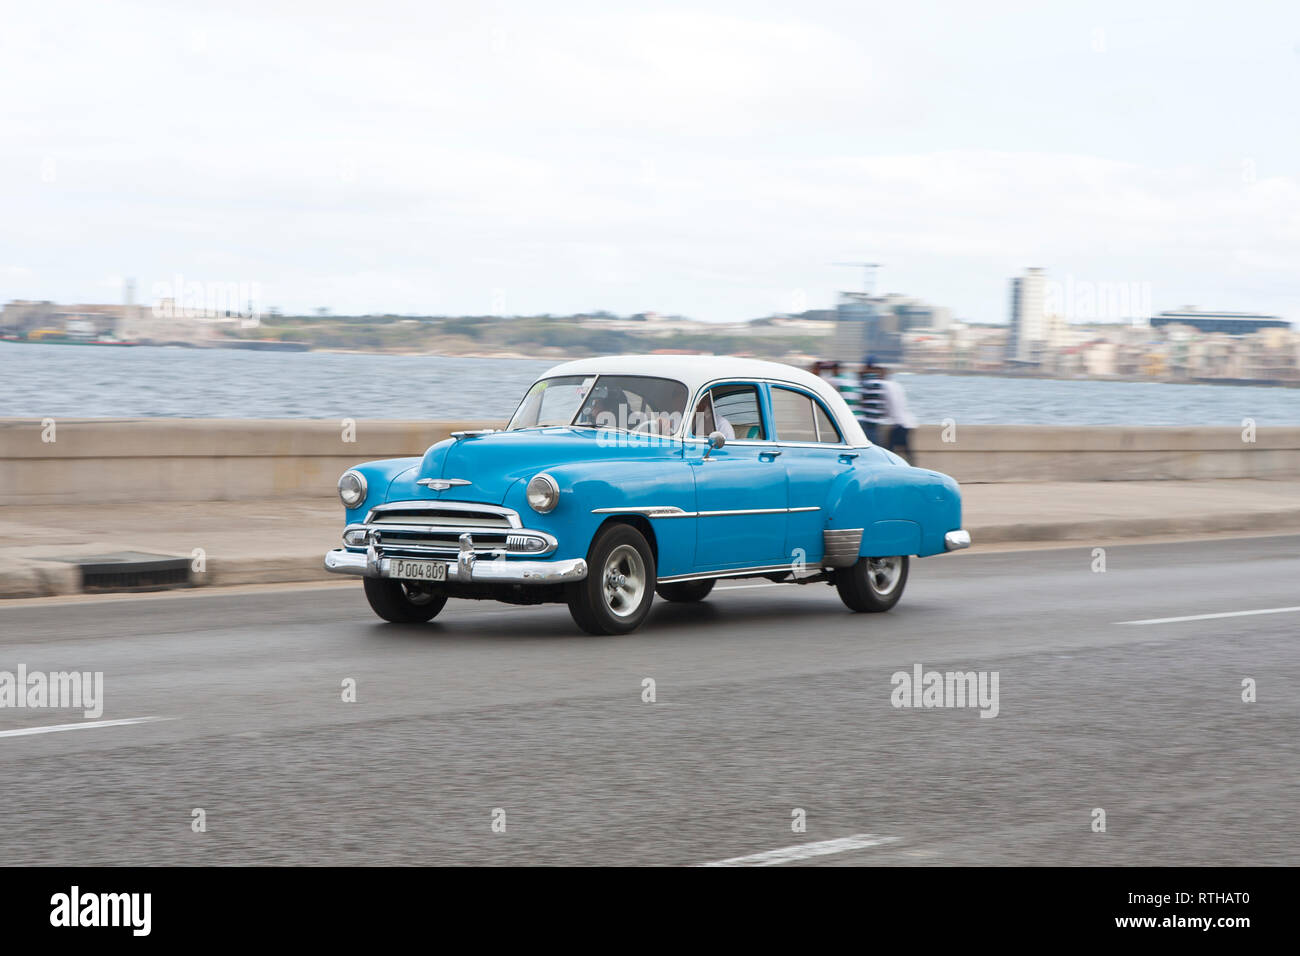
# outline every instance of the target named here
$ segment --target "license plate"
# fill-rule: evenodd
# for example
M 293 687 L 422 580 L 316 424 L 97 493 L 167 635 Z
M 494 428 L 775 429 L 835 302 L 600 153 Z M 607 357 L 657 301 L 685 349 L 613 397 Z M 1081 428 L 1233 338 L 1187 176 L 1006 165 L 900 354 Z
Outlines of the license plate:
M 437 581 L 445 581 L 447 570 L 446 562 L 411 560 L 396 558 L 389 559 L 388 577 L 406 580 Z

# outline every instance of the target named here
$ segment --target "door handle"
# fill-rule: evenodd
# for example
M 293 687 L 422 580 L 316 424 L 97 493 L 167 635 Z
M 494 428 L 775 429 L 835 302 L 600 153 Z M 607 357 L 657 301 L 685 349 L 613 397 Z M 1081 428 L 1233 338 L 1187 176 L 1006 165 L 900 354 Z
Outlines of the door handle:
M 841 462 L 847 464 L 852 464 L 853 462 L 859 455 L 858 453 L 840 453 L 838 457 Z
M 759 455 L 760 459 L 773 459 L 782 454 L 781 450 L 766 450 L 760 451 Z

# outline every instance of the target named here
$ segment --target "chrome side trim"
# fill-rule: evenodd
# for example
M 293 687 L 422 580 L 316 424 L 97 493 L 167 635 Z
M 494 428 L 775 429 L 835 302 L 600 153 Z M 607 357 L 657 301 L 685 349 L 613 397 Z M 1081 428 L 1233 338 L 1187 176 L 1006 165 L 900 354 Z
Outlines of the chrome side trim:
M 778 444 L 775 440 L 739 439 L 734 440 L 728 439 L 726 443 L 727 447 L 735 446 L 748 447 L 773 447 Z M 687 437 L 681 440 L 686 444 L 697 446 L 707 446 L 707 440 L 701 438 Z
M 593 509 L 592 514 L 639 514 L 649 518 L 677 518 L 790 513 L 812 512 L 821 510 L 819 506 L 804 506 L 792 508 L 718 510 L 697 512 L 688 512 L 674 506 L 633 506 L 631 507 L 621 507 Z
M 823 565 L 837 568 L 853 566 L 858 561 L 864 529 L 836 529 L 823 531 L 824 550 Z
M 532 561 L 480 560 L 470 563 L 468 571 L 471 577 L 464 577 L 460 561 L 448 562 L 448 580 L 462 582 L 531 584 L 551 584 L 586 579 L 588 572 L 586 560 L 580 558 L 554 562 Z M 323 562 L 325 570 L 335 573 L 357 576 L 390 577 L 391 559 L 379 558 L 372 573 L 367 564 L 367 555 L 340 549 L 328 551 Z
M 706 579 L 739 577 L 762 576 L 775 573 L 793 573 L 793 566 L 788 564 L 774 566 L 712 571 L 662 577 L 657 578 L 659 583 L 672 583 Z
M 838 442 L 809 442 L 790 440 L 777 439 L 775 443 L 781 446 L 795 448 L 819 449 L 824 450 L 843 450 L 852 447 L 842 441 Z
M 971 538 L 969 532 L 963 529 L 947 532 L 944 539 L 945 547 L 947 551 L 961 550 L 970 547 L 971 543 Z

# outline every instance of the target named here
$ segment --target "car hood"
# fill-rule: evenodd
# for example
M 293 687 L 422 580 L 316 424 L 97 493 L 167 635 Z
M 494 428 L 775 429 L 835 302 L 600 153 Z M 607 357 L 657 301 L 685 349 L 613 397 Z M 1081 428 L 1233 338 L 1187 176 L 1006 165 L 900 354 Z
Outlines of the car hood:
M 557 427 L 497 432 L 440 443 L 429 450 L 421 464 L 419 477 L 467 480 L 469 485 L 458 485 L 441 492 L 432 492 L 426 487 L 420 487 L 422 497 L 501 504 L 509 488 L 517 481 L 530 478 L 544 469 L 593 456 L 598 448 L 596 430 Z

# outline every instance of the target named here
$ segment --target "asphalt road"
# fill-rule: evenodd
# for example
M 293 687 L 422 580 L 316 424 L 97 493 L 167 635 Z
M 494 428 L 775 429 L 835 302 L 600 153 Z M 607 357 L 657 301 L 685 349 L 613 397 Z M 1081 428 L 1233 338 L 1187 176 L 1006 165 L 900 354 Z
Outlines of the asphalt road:
M 1109 547 L 1101 574 L 1090 548 L 954 555 L 914 562 L 904 601 L 889 615 L 850 615 L 827 585 L 721 588 L 702 606 L 658 605 L 644 628 L 628 637 L 596 638 L 578 634 L 565 609 L 453 601 L 430 625 L 383 626 L 366 607 L 359 584 L 0 605 L 0 671 L 103 671 L 106 720 L 166 719 L 20 736 L 3 732 L 83 722 L 80 711 L 0 708 L 0 858 L 9 864 L 699 864 L 870 833 L 857 847 L 786 864 L 1295 864 L 1300 862 L 1300 649 L 1300 536 Z M 890 704 L 893 673 L 923 669 L 997 671 L 1000 712 L 990 720 L 970 708 L 897 709 Z M 1131 620 L 1283 608 L 1288 612 L 1149 624 Z M 1241 701 L 1243 678 L 1257 681 L 1257 702 Z M 191 831 L 193 808 L 205 810 L 207 832 Z M 1106 833 L 1092 832 L 1094 807 L 1106 810 Z M 793 809 L 806 811 L 806 832 L 791 831 Z M 357 702 L 342 701 L 342 682 L 355 679 Z M 655 680 L 656 703 L 642 702 L 644 678 Z M 505 811 L 505 832 L 493 832 L 493 809 Z

